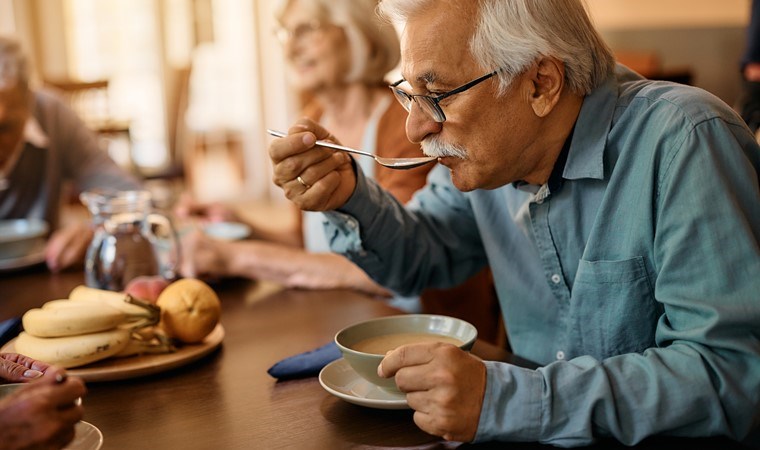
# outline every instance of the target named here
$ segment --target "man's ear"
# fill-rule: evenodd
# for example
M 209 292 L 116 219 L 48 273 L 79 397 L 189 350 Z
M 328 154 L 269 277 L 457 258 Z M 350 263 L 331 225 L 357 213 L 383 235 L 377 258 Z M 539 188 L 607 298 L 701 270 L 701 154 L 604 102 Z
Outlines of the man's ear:
M 564 74 L 565 72 L 564 63 L 554 58 L 548 57 L 543 57 L 537 63 L 531 71 L 532 93 L 530 100 L 531 106 L 535 113 L 539 117 L 545 117 L 550 113 L 558 102 L 560 98 L 565 85 Z

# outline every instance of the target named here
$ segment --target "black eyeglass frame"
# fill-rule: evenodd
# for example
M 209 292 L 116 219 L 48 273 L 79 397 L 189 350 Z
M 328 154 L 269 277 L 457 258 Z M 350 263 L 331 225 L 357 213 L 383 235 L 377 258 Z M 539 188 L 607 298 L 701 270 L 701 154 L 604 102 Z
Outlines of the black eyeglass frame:
M 402 79 L 388 86 L 396 98 L 408 113 L 411 109 L 412 101 L 417 102 L 428 115 L 437 122 L 442 123 L 446 121 L 446 116 L 438 102 L 451 96 L 465 91 L 496 75 L 501 70 L 495 70 L 454 89 L 437 96 L 433 96 L 422 94 L 411 94 L 398 87 L 402 83 L 407 80 Z M 423 99 L 422 103 L 417 99 Z

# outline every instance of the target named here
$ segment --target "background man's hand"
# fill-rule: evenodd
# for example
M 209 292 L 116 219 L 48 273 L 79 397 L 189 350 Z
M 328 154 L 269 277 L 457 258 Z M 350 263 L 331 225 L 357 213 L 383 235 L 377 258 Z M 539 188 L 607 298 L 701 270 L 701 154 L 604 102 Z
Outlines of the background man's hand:
M 273 182 L 282 188 L 286 196 L 303 210 L 320 211 L 332 210 L 340 207 L 352 196 L 356 183 L 356 176 L 351 161 L 351 157 L 344 153 L 326 148 L 313 146 L 317 140 L 327 140 L 338 143 L 336 139 L 326 130 L 311 120 L 301 119 L 289 129 L 289 135 L 284 138 L 274 139 L 269 147 L 269 153 L 273 163 Z
M 402 346 L 387 354 L 378 368 L 378 374 L 382 377 L 395 377 L 396 384 L 406 395 L 409 406 L 415 410 L 414 421 L 425 432 L 453 441 L 468 442 L 473 440 L 477 430 L 486 384 L 486 368 L 481 360 L 451 344 L 435 343 Z
M 56 230 L 51 236 L 46 246 L 45 254 L 48 267 L 52 272 L 58 272 L 79 263 L 83 263 L 86 252 L 93 236 L 89 223 L 82 222 L 78 223 L 73 223 Z
M 41 362 L 20 354 L 12 353 L 0 353 L 0 380 L 17 383 L 20 382 L 27 382 L 42 376 L 45 372 L 51 368 L 49 364 Z

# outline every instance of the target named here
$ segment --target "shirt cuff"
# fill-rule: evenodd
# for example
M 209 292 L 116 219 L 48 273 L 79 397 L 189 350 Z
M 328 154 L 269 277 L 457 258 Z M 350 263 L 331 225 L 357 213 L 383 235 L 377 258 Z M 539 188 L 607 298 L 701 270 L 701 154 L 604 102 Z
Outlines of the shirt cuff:
M 366 254 L 361 242 L 361 232 L 359 218 L 362 213 L 366 213 L 369 195 L 367 185 L 367 180 L 360 167 L 355 164 L 355 169 L 357 177 L 355 190 L 345 204 L 337 210 L 324 212 L 325 219 L 324 230 L 331 250 L 338 253 L 362 255 Z
M 477 431 L 474 442 L 511 440 L 512 441 L 539 441 L 542 419 L 542 395 L 543 377 L 539 372 L 505 363 L 489 361 L 485 361 L 487 372 L 487 383 Z

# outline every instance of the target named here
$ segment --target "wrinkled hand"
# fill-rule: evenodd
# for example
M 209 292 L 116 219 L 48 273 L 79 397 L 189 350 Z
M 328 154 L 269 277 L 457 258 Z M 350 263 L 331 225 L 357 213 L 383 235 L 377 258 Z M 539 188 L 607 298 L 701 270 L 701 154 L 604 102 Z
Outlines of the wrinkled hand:
M 425 432 L 453 441 L 468 442 L 473 440 L 477 430 L 486 384 L 486 368 L 481 360 L 451 344 L 435 343 L 433 344 L 418 344 L 402 346 L 387 354 L 378 367 L 378 375 L 387 378 L 394 376 L 397 385 L 401 391 L 406 393 L 407 402 L 414 411 L 414 422 Z
M 65 373 L 61 368 L 49 367 L 42 377 L 22 387 L 0 400 L 0 450 L 35 449 L 61 449 L 74 439 L 74 426 L 83 416 L 83 407 L 74 403 L 77 399 L 85 395 L 86 391 L 83 381 L 76 377 L 68 377 L 61 383 L 55 382 L 56 375 Z
M 228 253 L 224 250 L 228 247 L 228 243 L 218 240 L 212 239 L 200 230 L 194 229 L 183 236 L 181 240 L 182 256 L 182 261 L 180 265 L 180 273 L 183 277 L 194 278 L 205 276 L 225 276 L 229 274 L 227 268 L 229 261 Z
M 356 185 L 356 176 L 349 156 L 345 153 L 322 147 L 315 147 L 316 140 L 329 140 L 337 143 L 336 139 L 326 130 L 309 119 L 301 119 L 289 129 L 289 135 L 284 138 L 274 139 L 269 147 L 269 153 L 273 163 L 273 182 L 284 190 L 285 196 L 303 210 L 324 211 L 339 208 L 349 199 Z M 298 181 L 299 175 L 304 183 Z
M 55 231 L 51 236 L 46 246 L 45 253 L 47 266 L 53 272 L 58 272 L 72 266 L 77 263 L 83 263 L 87 248 L 94 235 L 88 223 L 74 223 L 66 226 Z
M 220 203 L 210 203 L 206 204 L 197 202 L 190 194 L 185 193 L 181 195 L 174 208 L 174 213 L 177 217 L 185 219 L 193 217 L 197 217 L 210 222 L 241 222 L 241 219 L 234 210 Z
M 0 353 L 0 379 L 10 382 L 27 382 L 33 379 L 40 377 L 53 366 L 33 359 L 26 356 L 14 353 Z
M 349 260 L 341 255 L 333 253 L 312 253 L 302 252 L 297 255 L 291 255 L 290 263 L 293 268 L 292 272 L 287 278 L 284 284 L 291 288 L 314 289 L 343 289 L 347 288 L 361 291 L 377 297 L 388 298 L 393 296 L 392 292 L 375 283 L 364 271 Z

